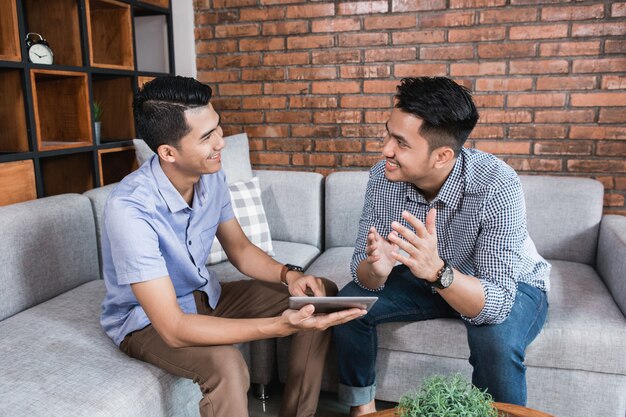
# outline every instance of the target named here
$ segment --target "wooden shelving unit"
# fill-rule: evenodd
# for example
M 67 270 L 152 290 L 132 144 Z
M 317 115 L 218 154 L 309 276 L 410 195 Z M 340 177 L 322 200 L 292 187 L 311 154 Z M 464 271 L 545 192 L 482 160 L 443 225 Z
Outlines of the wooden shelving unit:
M 70 192 L 81 193 L 92 188 L 116 182 L 137 168 L 132 140 L 136 135 L 132 109 L 133 95 L 147 80 L 174 72 L 171 1 L 163 0 L 0 0 L 0 136 L 0 206 L 36 198 Z M 54 53 L 54 65 L 30 64 L 24 39 L 27 33 L 37 33 L 46 39 Z M 92 104 L 97 100 L 103 108 L 100 139 L 95 137 Z M 144 48 L 157 48 L 154 54 Z M 155 66 L 153 56 L 159 56 Z M 159 39 L 151 39 L 156 32 Z

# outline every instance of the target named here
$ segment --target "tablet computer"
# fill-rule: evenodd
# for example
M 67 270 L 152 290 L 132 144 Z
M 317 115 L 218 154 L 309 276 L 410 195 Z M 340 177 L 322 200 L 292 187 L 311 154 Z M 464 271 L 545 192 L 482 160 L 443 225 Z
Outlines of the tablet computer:
M 315 306 L 315 313 L 329 313 L 352 308 L 359 308 L 369 311 L 370 309 L 378 299 L 378 297 L 289 297 L 289 309 L 300 309 L 306 305 L 311 304 Z

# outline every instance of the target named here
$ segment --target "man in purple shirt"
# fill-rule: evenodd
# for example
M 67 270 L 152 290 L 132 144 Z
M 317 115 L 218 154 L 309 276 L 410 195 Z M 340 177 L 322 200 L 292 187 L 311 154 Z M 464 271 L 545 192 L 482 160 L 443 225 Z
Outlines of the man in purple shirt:
M 103 270 L 107 293 L 102 306 L 101 322 L 105 331 L 126 354 L 198 383 L 203 395 L 200 405 L 201 416 L 247 416 L 248 370 L 241 354 L 232 344 L 294 334 L 289 375 L 279 416 L 313 416 L 316 410 L 324 361 L 331 338 L 327 328 L 364 315 L 364 310 L 352 309 L 326 315 L 314 315 L 314 307 L 309 305 L 297 310 L 288 310 L 288 295 L 334 295 L 337 287 L 329 281 L 303 274 L 275 261 L 248 240 L 234 216 L 219 153 L 225 144 L 219 116 L 210 104 L 211 88 L 191 78 L 163 77 L 147 83 L 134 99 L 134 113 L 139 134 L 156 154 L 136 171 L 123 179 L 110 195 L 105 206 L 102 235 Z M 230 261 L 238 270 L 254 279 L 221 284 L 205 263 L 216 235 Z

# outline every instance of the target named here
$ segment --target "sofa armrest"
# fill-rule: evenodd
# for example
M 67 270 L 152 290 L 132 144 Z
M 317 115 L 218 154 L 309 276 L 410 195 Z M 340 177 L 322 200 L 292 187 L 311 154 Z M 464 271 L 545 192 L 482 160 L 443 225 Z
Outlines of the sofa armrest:
M 268 221 L 272 240 L 276 240 L 307 244 L 322 249 L 323 223 L 323 176 L 319 173 L 295 171 L 280 171 L 258 170 L 253 173 L 259 177 L 263 204 Z
M 624 315 L 626 316 L 626 217 L 618 215 L 604 215 L 600 225 L 597 259 L 597 270 Z

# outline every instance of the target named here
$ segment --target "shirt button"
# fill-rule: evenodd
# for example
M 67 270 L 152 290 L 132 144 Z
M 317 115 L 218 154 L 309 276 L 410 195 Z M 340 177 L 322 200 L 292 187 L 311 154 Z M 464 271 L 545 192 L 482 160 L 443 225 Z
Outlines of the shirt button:
M 192 243 L 191 239 L 190 241 L 189 239 L 188 244 L 191 245 Z
M 198 273 L 202 272 L 201 271 L 201 269 L 199 266 L 197 270 L 198 270 Z

